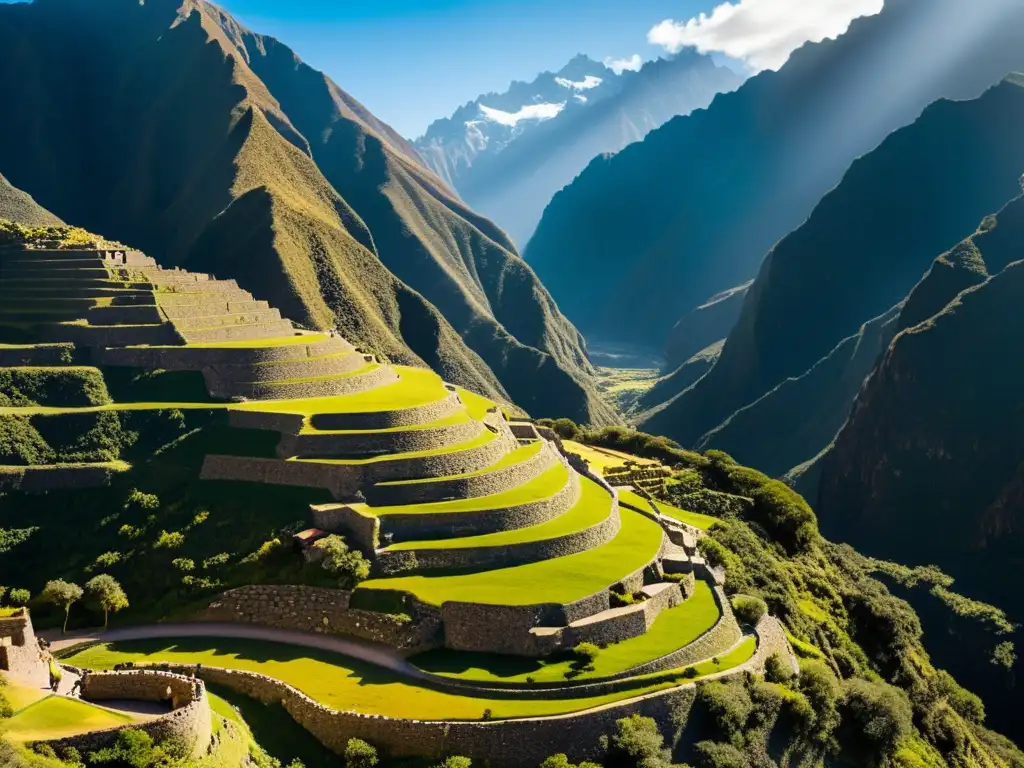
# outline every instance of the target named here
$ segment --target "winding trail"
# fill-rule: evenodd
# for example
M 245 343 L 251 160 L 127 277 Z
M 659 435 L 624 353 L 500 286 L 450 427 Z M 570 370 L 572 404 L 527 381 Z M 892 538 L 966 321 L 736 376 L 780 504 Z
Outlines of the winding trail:
M 421 671 L 396 652 L 388 647 L 354 639 L 330 635 L 320 635 L 285 629 L 255 625 L 223 623 L 161 623 L 96 631 L 72 633 L 63 636 L 49 630 L 39 634 L 51 643 L 51 650 L 57 652 L 88 642 L 111 642 L 154 639 L 209 638 L 225 638 L 264 641 L 337 653 L 368 664 L 388 670 L 405 677 L 429 682 L 433 676 Z

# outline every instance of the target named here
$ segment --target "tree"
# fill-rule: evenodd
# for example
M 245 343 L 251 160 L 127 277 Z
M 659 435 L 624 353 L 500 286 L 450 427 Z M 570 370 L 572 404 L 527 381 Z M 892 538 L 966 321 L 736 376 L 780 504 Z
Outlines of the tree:
M 313 546 L 323 552 L 322 568 L 338 577 L 341 589 L 353 589 L 370 575 L 370 564 L 360 552 L 350 550 L 346 542 L 340 535 L 330 535 L 316 542 Z
M 344 754 L 345 764 L 346 768 L 374 768 L 378 762 L 377 750 L 372 745 L 358 738 L 352 738 L 347 742 Z
M 66 629 L 71 605 L 83 597 L 83 589 L 76 584 L 57 579 L 47 582 L 40 596 L 40 601 L 65 608 L 65 618 L 62 629 L 62 634 L 66 634 Z
M 610 737 L 606 735 L 601 737 L 601 745 L 607 754 L 606 765 L 610 768 L 669 768 L 671 764 L 671 754 L 664 744 L 664 740 L 654 719 L 635 715 L 616 721 L 616 730 Z
M 128 598 L 120 584 L 111 576 L 107 574 L 103 574 L 93 577 L 85 586 L 85 591 L 91 601 L 104 611 L 104 629 L 108 626 L 110 612 L 117 612 L 129 606 Z

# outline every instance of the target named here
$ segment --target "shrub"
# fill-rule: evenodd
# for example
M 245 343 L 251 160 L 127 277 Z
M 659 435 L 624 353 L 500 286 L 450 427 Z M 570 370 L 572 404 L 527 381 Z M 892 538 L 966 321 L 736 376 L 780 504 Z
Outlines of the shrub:
M 548 757 L 540 764 L 539 768 L 575 768 L 569 761 L 566 754 L 560 753 Z
M 230 559 L 230 553 L 220 553 L 204 560 L 202 566 L 204 570 L 227 564 Z
M 24 607 L 31 601 L 31 593 L 26 589 L 20 588 L 10 589 L 8 596 L 8 602 L 12 605 L 18 607 Z
M 742 744 L 744 731 L 748 720 L 753 710 L 753 703 L 747 690 L 741 683 L 734 681 L 714 681 L 699 685 L 698 700 L 706 709 L 720 737 L 727 742 Z
M 737 595 L 732 600 L 732 607 L 735 615 L 739 622 L 748 626 L 755 627 L 761 619 L 767 612 L 767 604 L 760 598 L 743 595 Z
M 730 744 L 704 741 L 695 744 L 695 751 L 698 757 L 698 767 L 703 768 L 750 768 L 751 763 L 741 751 Z
M 189 558 L 177 558 L 172 561 L 172 566 L 178 570 L 184 572 L 192 572 L 195 568 L 195 561 Z
M 898 743 L 913 732 L 913 712 L 911 704 L 905 693 L 899 689 L 882 682 L 870 682 L 859 678 L 847 681 L 841 709 L 842 718 L 849 731 L 865 740 L 880 757 L 894 750 Z
M 959 685 L 951 675 L 943 670 L 937 670 L 932 682 L 932 687 L 937 696 L 945 698 L 951 707 L 963 718 L 978 725 L 983 725 L 986 715 L 984 705 L 981 699 L 976 695 Z
M 601 650 L 596 644 L 590 643 L 581 643 L 573 648 L 573 653 L 577 660 L 582 663 L 588 668 L 592 668 L 600 654 Z
M 90 567 L 91 569 L 100 568 L 108 569 L 115 565 L 123 559 L 122 553 L 115 551 L 110 551 L 99 555 Z
M 600 743 L 608 756 L 604 764 L 610 768 L 669 768 L 671 764 L 671 751 L 665 747 L 663 738 L 654 719 L 635 715 L 618 720 L 613 734 L 602 736 Z
M 450 756 L 439 764 L 438 768 L 471 768 L 472 764 L 472 759 L 462 756 Z
M 767 681 L 774 683 L 785 683 L 792 679 L 793 675 L 790 666 L 782 657 L 779 653 L 774 653 L 766 659 L 764 676 Z
M 343 589 L 354 589 L 358 584 L 369 576 L 370 564 L 361 553 L 350 550 L 346 542 L 341 536 L 331 535 L 317 541 L 313 546 L 325 553 L 320 567 L 338 578 L 339 586 Z
M 839 718 L 837 707 L 841 691 L 839 682 L 830 668 L 822 662 L 810 660 L 802 663 L 799 684 L 800 690 L 807 698 L 815 714 L 815 720 L 813 728 L 813 735 L 820 740 L 825 740 L 830 736 L 838 724 Z
M 358 738 L 352 738 L 347 742 L 344 754 L 344 759 L 346 768 L 372 768 L 378 764 L 378 756 L 377 751 L 372 745 Z
M 152 512 L 158 510 L 160 506 L 160 500 L 156 495 L 145 493 L 137 489 L 133 489 L 130 493 L 124 505 L 125 510 L 135 510 L 143 512 Z
M 184 543 L 185 538 L 183 533 L 179 532 L 174 532 L 162 531 L 153 545 L 154 549 L 179 549 Z

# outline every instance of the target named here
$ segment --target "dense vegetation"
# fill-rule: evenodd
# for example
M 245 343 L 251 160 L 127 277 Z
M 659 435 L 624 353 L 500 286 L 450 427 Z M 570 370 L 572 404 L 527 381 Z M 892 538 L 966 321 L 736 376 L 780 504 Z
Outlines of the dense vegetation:
M 761 601 L 784 623 L 803 670 L 798 682 L 774 678 L 770 667 L 767 681 L 750 678 L 702 685 L 695 707 L 703 713 L 701 734 L 689 732 L 678 748 L 700 768 L 780 764 L 812 765 L 822 758 L 841 764 L 890 766 L 987 766 L 994 755 L 1012 765 L 1023 765 L 1024 757 L 1009 742 L 985 729 L 986 710 L 980 698 L 960 687 L 950 675 L 932 665 L 923 643 L 921 623 L 912 606 L 892 593 L 875 574 L 899 577 L 905 584 L 929 578 L 944 584 L 946 615 L 958 614 L 995 631 L 1008 624 L 1002 612 L 952 593 L 950 580 L 935 569 L 916 571 L 863 557 L 848 546 L 831 543 L 819 536 L 816 517 L 806 501 L 785 484 L 742 466 L 721 452 L 692 453 L 666 439 L 622 429 L 587 430 L 564 420 L 549 423 L 564 437 L 657 459 L 676 468 L 676 481 L 668 491 L 685 509 L 687 500 L 704 502 L 702 512 L 717 513 L 720 518 L 698 544 L 709 562 L 726 568 L 726 592 L 738 603 Z M 999 654 L 1012 653 L 1002 640 Z

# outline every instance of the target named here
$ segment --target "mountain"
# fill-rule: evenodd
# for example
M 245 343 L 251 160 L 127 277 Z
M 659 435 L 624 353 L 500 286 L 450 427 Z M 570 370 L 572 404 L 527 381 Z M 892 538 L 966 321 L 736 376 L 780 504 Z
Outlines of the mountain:
M 587 422 L 609 422 L 614 415 L 597 397 L 583 341 L 500 229 L 455 198 L 443 181 L 422 165 L 414 148 L 323 74 L 309 67 L 281 42 L 246 30 L 221 9 L 200 0 L 113 0 L 99 4 L 82 0 L 42 0 L 0 7 L 0 98 L 21 106 L 0 125 L 0 168 L 12 182 L 62 218 L 134 243 L 164 263 L 236 278 L 242 287 L 280 307 L 286 316 L 310 327 L 334 327 L 391 361 L 430 366 L 449 379 L 538 414 L 574 412 Z
M 707 347 L 726 338 L 738 318 L 752 281 L 715 295 L 686 315 L 671 330 L 666 348 L 667 367 L 673 369 L 687 362 L 691 357 Z
M 973 101 L 937 101 L 915 123 L 891 135 L 880 147 L 854 163 L 840 185 L 823 199 L 806 223 L 780 242 L 769 254 L 745 300 L 741 314 L 714 367 L 699 382 L 643 421 L 646 431 L 667 434 L 685 444 L 718 447 L 725 436 L 740 461 L 767 457 L 768 469 L 780 474 L 820 452 L 845 420 L 851 399 L 893 330 L 885 314 L 904 300 L 937 255 L 974 230 L 979 220 L 1019 192 L 1024 163 L 1024 147 L 1017 138 L 1018 127 L 1024 123 L 1024 88 L 1017 78 L 1009 78 Z M 811 400 L 795 380 L 812 372 Z M 805 422 L 815 424 L 802 441 L 792 432 Z M 787 422 L 794 426 L 783 442 L 776 431 Z M 774 417 L 750 410 L 776 410 Z M 829 417 L 810 415 L 824 407 Z
M 940 98 L 972 99 L 1010 72 L 1024 67 L 1024 6 L 1012 0 L 980 0 L 966 14 L 959 0 L 887 0 L 881 15 L 856 20 L 840 39 L 802 47 L 779 72 L 763 72 L 732 93 L 718 96 L 708 109 L 675 119 L 612 157 L 597 157 L 573 183 L 554 197 L 524 255 L 568 316 L 589 338 L 663 345 L 673 324 L 711 295 L 752 278 L 767 250 L 801 224 L 826 192 L 836 185 L 854 160 L 877 146 L 891 131 L 911 123 L 926 106 Z M 628 307 L 628 312 L 609 312 L 608 307 Z
M 56 226 L 63 223 L 60 219 L 37 204 L 30 195 L 14 187 L 0 173 L 0 218 L 10 221 L 31 226 Z
M 973 596 L 995 602 L 1014 618 L 1024 614 L 1017 578 L 1024 561 L 1024 360 L 1021 356 L 1024 332 L 1024 198 L 1017 198 L 997 215 L 986 219 L 976 233 L 940 259 L 910 294 L 899 321 L 903 329 L 875 365 L 838 437 L 816 463 L 818 508 L 824 530 L 878 558 L 898 551 L 905 561 L 937 564 Z M 971 651 L 971 641 L 937 622 L 936 633 L 949 639 L 941 661 L 959 676 L 972 679 L 975 690 L 990 699 L 1007 701 L 1007 713 L 998 717 L 1018 739 L 1024 734 L 1016 709 L 1014 674 Z M 1022 633 L 1003 628 L 1001 641 L 1020 644 Z
M 743 79 L 734 72 L 691 50 L 679 55 L 646 63 L 640 70 L 617 73 L 581 54 L 557 72 L 543 73 L 531 83 L 515 82 L 505 93 L 484 95 L 460 108 L 452 117 L 436 121 L 415 144 L 428 166 L 451 185 L 473 207 L 494 219 L 522 246 L 528 241 L 553 195 L 577 176 L 596 155 L 620 150 L 673 117 L 708 106 L 717 93 L 736 89 Z

